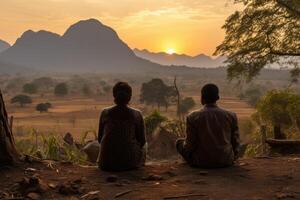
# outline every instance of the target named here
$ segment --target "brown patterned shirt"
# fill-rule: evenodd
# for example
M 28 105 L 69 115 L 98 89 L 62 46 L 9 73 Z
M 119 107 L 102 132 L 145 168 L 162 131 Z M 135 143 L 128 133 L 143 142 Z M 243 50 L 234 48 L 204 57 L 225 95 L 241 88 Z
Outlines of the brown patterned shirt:
M 188 161 L 191 165 L 203 167 L 222 167 L 232 165 L 233 161 L 237 158 L 240 144 L 238 123 L 236 114 L 222 109 L 214 104 L 204 106 L 203 110 L 199 110 L 192 113 L 187 117 L 187 134 L 186 141 L 184 147 L 184 151 L 188 158 Z

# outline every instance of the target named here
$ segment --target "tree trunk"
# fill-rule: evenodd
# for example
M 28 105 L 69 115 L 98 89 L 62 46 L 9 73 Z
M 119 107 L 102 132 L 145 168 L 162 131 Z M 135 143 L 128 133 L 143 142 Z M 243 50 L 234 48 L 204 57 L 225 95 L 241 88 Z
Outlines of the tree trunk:
M 281 131 L 281 125 L 274 125 L 274 139 L 286 139 L 286 135 Z
M 8 119 L 7 113 L 5 107 L 4 100 L 1 91 L 0 92 L 0 166 L 7 165 L 11 165 L 16 163 L 19 159 L 19 155 L 17 151 L 15 146 L 15 142 L 12 133 L 12 131 L 9 124 Z

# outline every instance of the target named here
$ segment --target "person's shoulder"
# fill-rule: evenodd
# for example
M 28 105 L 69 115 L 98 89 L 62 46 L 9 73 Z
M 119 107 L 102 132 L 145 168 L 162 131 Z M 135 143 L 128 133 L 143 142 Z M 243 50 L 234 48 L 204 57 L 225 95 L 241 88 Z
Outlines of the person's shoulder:
M 236 113 L 222 108 L 218 107 L 218 108 L 220 111 L 226 113 L 224 114 L 231 116 L 229 117 L 233 117 L 236 118 L 237 116 L 237 114 Z
M 195 110 L 189 113 L 187 117 L 189 119 L 194 119 L 199 117 L 199 115 L 200 117 L 203 112 L 203 109 L 198 109 L 196 110 Z
M 115 106 L 108 106 L 110 107 L 106 107 L 102 109 L 101 113 L 104 114 L 105 114 L 111 111 L 114 107 Z
M 130 107 L 127 108 L 136 115 L 142 116 L 142 112 L 138 109 Z

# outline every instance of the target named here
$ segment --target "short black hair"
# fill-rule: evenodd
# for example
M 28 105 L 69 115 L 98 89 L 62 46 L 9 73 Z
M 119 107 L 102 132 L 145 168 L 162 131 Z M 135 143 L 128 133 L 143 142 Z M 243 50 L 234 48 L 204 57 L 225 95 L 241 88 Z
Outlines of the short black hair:
M 126 82 L 117 82 L 113 88 L 113 90 L 114 102 L 118 105 L 126 105 L 130 102 L 132 94 L 132 89 L 130 85 Z
M 219 90 L 217 86 L 218 85 L 212 84 L 211 83 L 209 84 L 204 85 L 201 91 L 202 99 L 204 100 L 206 104 L 215 103 L 216 103 L 217 100 L 219 100 Z

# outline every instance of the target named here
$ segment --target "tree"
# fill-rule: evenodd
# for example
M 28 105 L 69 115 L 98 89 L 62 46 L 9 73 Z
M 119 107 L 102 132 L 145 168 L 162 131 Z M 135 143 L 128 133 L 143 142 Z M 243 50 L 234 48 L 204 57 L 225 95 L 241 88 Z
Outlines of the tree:
M 143 83 L 141 90 L 141 92 L 140 101 L 149 105 L 157 105 L 158 108 L 162 107 L 160 106 L 165 106 L 167 110 L 170 103 L 176 95 L 176 92 L 173 86 L 168 86 L 160 79 L 153 79 L 147 83 Z
M 54 92 L 56 96 L 64 96 L 68 94 L 68 87 L 66 83 L 60 83 L 56 85 L 55 90 Z
M 41 103 L 36 106 L 36 110 L 40 112 L 40 113 L 44 112 L 48 112 L 48 109 L 51 108 L 51 104 L 49 103 Z
M 42 77 L 35 79 L 33 82 L 33 84 L 37 85 L 41 88 L 46 89 L 48 91 L 50 87 L 53 87 L 54 86 L 54 82 L 56 82 L 50 77 Z
M 25 84 L 24 84 L 23 88 L 23 92 L 25 93 L 32 94 L 36 94 L 38 90 L 38 86 L 36 84 L 32 83 L 27 83 Z
M 258 123 L 262 123 L 271 124 L 274 130 L 274 138 L 279 139 L 286 138 L 282 131 L 282 127 L 288 128 L 294 124 L 296 125 L 300 117 L 300 95 L 296 94 L 290 90 L 284 90 L 280 91 L 276 90 L 272 90 L 265 95 L 257 104 L 257 113 L 254 115 Z
M 17 103 L 19 103 L 21 107 L 24 107 L 24 105 L 29 104 L 33 103 L 32 102 L 32 101 L 31 97 L 27 96 L 28 95 L 24 95 L 20 94 L 22 95 L 18 95 L 12 98 L 11 101 L 12 104 Z
M 294 68 L 291 72 L 292 77 L 292 81 L 295 81 L 295 75 L 299 77 L 300 36 L 299 32 L 300 28 L 300 0 L 234 0 L 239 3 L 243 2 L 245 6 L 242 11 L 237 11 L 229 17 L 223 27 L 226 32 L 225 40 L 217 48 L 215 55 L 220 55 L 227 56 L 227 61 L 228 65 L 227 72 L 229 79 L 236 78 L 246 78 L 249 82 L 254 77 L 258 75 L 260 71 L 264 66 L 275 63 L 282 65 L 294 66 Z
M 12 134 L 12 130 L 10 127 L 12 122 L 9 123 L 8 117 L 5 106 L 3 97 L 1 91 L 0 92 L 0 166 L 9 165 L 10 165 L 14 164 L 18 162 L 20 156 L 16 149 L 15 144 L 14 138 Z
M 242 97 L 240 98 L 246 100 L 247 103 L 252 106 L 255 107 L 260 99 L 263 95 L 263 93 L 259 88 L 253 87 L 251 87 L 247 89 L 246 88 L 245 92 L 242 93 L 240 97 Z
M 82 88 L 82 92 L 85 96 L 89 96 L 93 93 L 92 92 L 90 88 L 89 85 L 85 84 L 84 84 Z
M 180 114 L 184 115 L 188 113 L 193 107 L 195 107 L 196 104 L 193 98 L 191 97 L 188 97 L 184 98 L 184 99 L 180 101 L 179 112 Z

